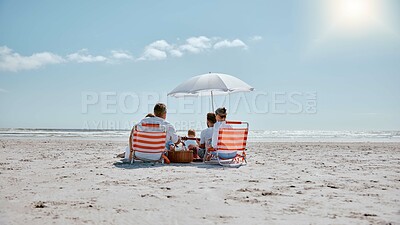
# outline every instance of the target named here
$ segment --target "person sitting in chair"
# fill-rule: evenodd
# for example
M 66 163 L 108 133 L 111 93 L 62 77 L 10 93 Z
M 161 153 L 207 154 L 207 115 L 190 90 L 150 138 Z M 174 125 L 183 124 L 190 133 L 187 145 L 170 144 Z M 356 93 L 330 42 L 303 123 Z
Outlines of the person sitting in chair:
M 217 122 L 214 125 L 211 144 L 213 148 L 217 148 L 218 139 L 219 129 L 221 128 L 228 127 L 232 127 L 228 125 L 226 125 L 225 120 L 226 122 L 227 111 L 225 107 L 220 108 L 216 109 L 215 113 L 216 119 Z
M 150 123 L 151 124 L 160 124 L 165 126 L 166 128 L 166 149 L 169 150 L 173 150 L 175 149 L 175 145 L 180 143 L 180 138 L 177 134 L 175 129 L 173 125 L 167 121 L 166 122 L 167 109 L 166 105 L 162 103 L 157 103 L 154 107 L 154 117 L 147 117 L 141 120 L 138 124 Z
M 130 144 L 128 146 L 128 148 L 127 146 L 124 152 L 117 155 L 118 158 L 128 158 L 130 150 L 129 147 Z M 133 127 L 132 129 L 129 136 L 129 143 L 130 143 L 131 143 L 133 133 L 134 129 Z M 145 118 L 150 117 L 154 117 L 154 114 L 150 113 L 148 113 L 145 117 Z
M 207 128 L 201 131 L 200 138 L 198 153 L 199 158 L 203 158 L 204 157 L 206 145 L 210 145 L 210 142 L 212 137 L 214 124 L 216 123 L 216 118 L 214 113 L 207 113 L 206 121 L 207 125 Z
M 231 128 L 231 126 L 226 124 L 227 111 L 225 107 L 221 107 L 223 108 L 218 108 L 215 112 L 217 122 L 214 125 L 212 137 L 211 146 L 215 149 L 217 149 L 218 145 L 218 140 L 219 130 L 222 128 Z M 221 152 L 220 157 L 225 158 L 231 158 L 235 156 L 237 154 L 235 153 L 222 153 Z
M 160 124 L 165 126 L 166 128 L 166 141 L 165 146 L 166 150 L 173 150 L 175 149 L 175 145 L 180 143 L 180 138 L 177 134 L 175 129 L 174 126 L 167 121 L 166 120 L 167 109 L 165 104 L 161 103 L 157 103 L 154 107 L 154 117 L 152 114 L 148 114 L 148 115 L 134 126 L 147 123 L 150 124 Z M 129 148 L 126 149 L 125 156 L 125 160 L 128 160 L 132 146 L 132 132 L 131 132 L 129 144 Z

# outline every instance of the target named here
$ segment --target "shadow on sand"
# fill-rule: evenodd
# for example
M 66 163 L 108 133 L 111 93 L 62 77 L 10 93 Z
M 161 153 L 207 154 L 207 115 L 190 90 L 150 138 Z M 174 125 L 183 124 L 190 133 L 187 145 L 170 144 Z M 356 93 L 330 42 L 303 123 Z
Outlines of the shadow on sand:
M 118 168 L 125 169 L 138 169 L 145 168 L 166 167 L 194 167 L 206 169 L 223 169 L 223 167 L 217 164 L 205 164 L 201 162 L 183 163 L 177 163 L 163 164 L 159 163 L 141 162 L 136 162 L 132 164 L 128 163 L 124 163 L 120 161 L 113 163 L 114 166 Z

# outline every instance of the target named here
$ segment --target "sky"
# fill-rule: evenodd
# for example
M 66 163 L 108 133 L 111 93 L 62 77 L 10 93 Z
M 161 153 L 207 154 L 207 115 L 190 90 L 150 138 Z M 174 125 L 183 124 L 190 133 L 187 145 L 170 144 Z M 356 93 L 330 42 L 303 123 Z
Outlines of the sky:
M 148 113 L 156 102 L 165 102 L 168 108 L 167 119 L 180 130 L 205 128 L 205 114 L 213 109 L 208 96 L 185 98 L 167 97 L 167 93 L 190 77 L 211 72 L 228 74 L 239 78 L 256 89 L 252 92 L 215 96 L 215 107 L 227 106 L 229 119 L 249 121 L 251 130 L 400 130 L 400 1 L 392 0 L 298 0 L 214 1 L 134 1 L 78 0 L 64 1 L 42 0 L 36 1 L 0 0 L 0 128 L 128 129 Z

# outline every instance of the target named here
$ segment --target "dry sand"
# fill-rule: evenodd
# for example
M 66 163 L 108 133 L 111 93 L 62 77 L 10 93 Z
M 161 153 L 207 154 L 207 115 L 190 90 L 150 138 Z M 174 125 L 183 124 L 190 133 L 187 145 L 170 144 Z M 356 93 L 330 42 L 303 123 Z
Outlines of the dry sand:
M 194 164 L 179 164 L 163 165 L 141 164 L 117 166 L 113 165 L 118 159 L 114 156 L 124 148 L 126 142 L 61 139 L 1 139 L 0 144 L 0 224 L 400 224 L 400 143 L 248 143 L 249 164 L 238 169 L 210 165 Z

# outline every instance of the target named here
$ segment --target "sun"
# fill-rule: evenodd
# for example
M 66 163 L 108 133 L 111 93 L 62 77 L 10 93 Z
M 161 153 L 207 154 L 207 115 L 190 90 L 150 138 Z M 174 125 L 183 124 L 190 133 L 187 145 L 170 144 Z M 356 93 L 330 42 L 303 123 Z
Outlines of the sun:
M 345 19 L 349 20 L 349 22 L 355 22 L 359 21 L 360 22 L 367 19 L 371 14 L 371 5 L 365 0 L 348 0 L 341 2 L 341 6 L 339 4 L 341 16 Z
M 373 40 L 373 38 L 384 37 L 382 36 L 400 38 L 400 35 L 390 22 L 390 10 L 388 11 L 388 4 L 381 0 L 321 0 L 318 4 L 318 11 L 311 15 L 312 22 L 309 23 L 315 26 L 315 36 L 311 41 L 306 54 L 309 55 L 313 54 L 319 50 L 317 49 L 322 49 L 330 43 L 336 43 L 331 46 L 338 46 L 342 43 L 347 43 L 347 41 L 364 40 Z
M 331 2 L 329 8 L 331 20 L 335 25 L 344 28 L 349 28 L 366 27 L 372 24 L 377 15 L 377 6 L 373 0 L 336 0 Z

